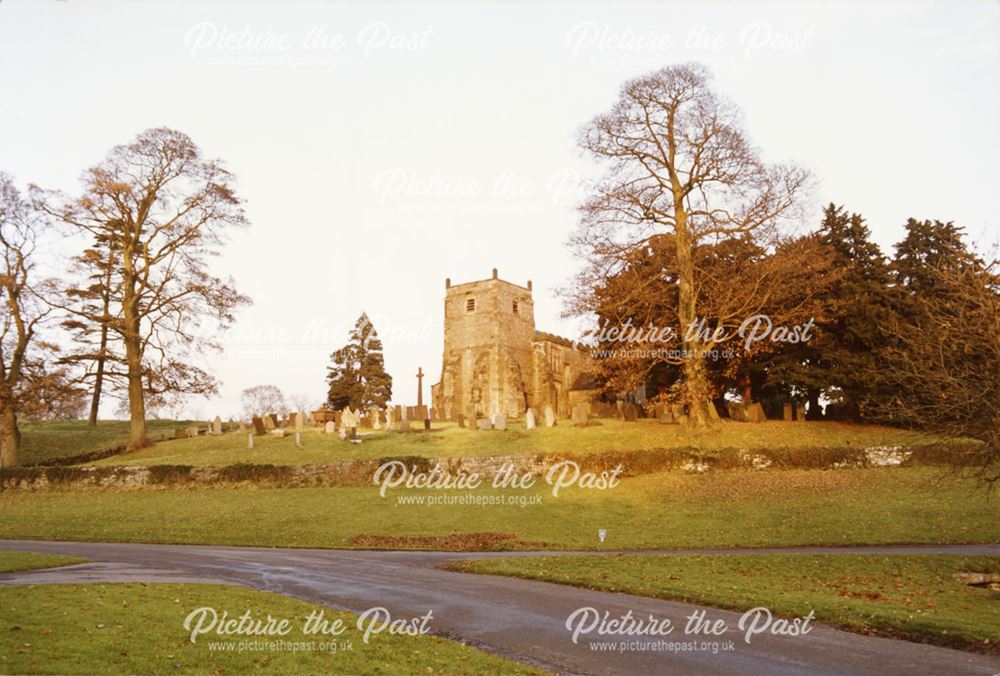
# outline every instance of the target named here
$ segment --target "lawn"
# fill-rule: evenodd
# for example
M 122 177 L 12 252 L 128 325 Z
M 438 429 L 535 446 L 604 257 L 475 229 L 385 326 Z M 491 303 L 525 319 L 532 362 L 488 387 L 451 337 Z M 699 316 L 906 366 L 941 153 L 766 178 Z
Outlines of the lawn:
M 129 437 L 129 421 L 98 421 L 96 427 L 91 427 L 84 421 L 68 421 L 20 422 L 19 426 L 22 436 L 19 463 L 28 464 L 124 447 Z M 195 424 L 189 421 L 151 420 L 147 422 L 148 433 L 151 439 L 170 438 L 176 428 Z
M 1000 592 L 967 586 L 951 578 L 958 571 L 1000 571 L 1000 559 L 988 557 L 937 556 L 809 555 L 773 555 L 659 556 L 650 555 L 575 556 L 485 560 L 461 563 L 453 567 L 468 572 L 506 575 L 733 609 L 742 612 L 762 605 L 776 615 L 801 618 L 813 610 L 818 620 L 861 633 L 872 633 L 994 653 L 1000 645 Z
M 88 560 L 83 558 L 30 552 L 0 552 L 0 573 L 41 569 L 87 562 Z
M 165 441 L 137 453 L 118 455 L 90 464 L 103 465 L 227 465 L 237 463 L 253 463 L 286 465 L 323 464 L 349 459 L 411 456 L 444 457 L 538 454 L 569 455 L 619 450 L 674 449 L 717 450 L 722 449 L 783 447 L 794 448 L 859 447 L 927 444 L 932 437 L 888 427 L 831 422 L 782 423 L 772 422 L 757 424 L 725 422 L 708 430 L 661 424 L 654 420 L 628 422 L 603 418 L 599 424 L 581 428 L 562 420 L 555 428 L 525 429 L 523 423 L 513 423 L 507 431 L 475 431 L 459 428 L 455 423 L 435 423 L 432 432 L 389 433 L 362 430 L 362 444 L 352 444 L 314 428 L 306 429 L 302 435 L 302 448 L 296 448 L 293 435 L 279 438 L 269 435 L 255 437 L 253 450 L 247 450 L 247 435 L 238 433 Z
M 374 485 L 318 488 L 239 488 L 146 490 L 6 491 L 0 494 L 0 537 L 19 538 L 343 548 L 500 549 L 636 549 L 828 544 L 1000 542 L 1000 501 L 988 499 L 970 480 L 943 477 L 935 467 L 877 469 L 760 471 L 722 470 L 699 474 L 664 472 L 623 479 L 617 487 L 601 490 L 572 487 L 553 497 L 544 482 L 526 490 L 482 488 L 471 490 L 391 489 L 383 499 Z M 428 497 L 466 499 L 467 504 L 430 504 Z M 469 504 L 468 499 L 500 499 L 511 499 L 514 504 Z M 599 528 L 608 530 L 603 545 L 596 536 Z
M 391 635 L 386 632 L 371 635 L 367 644 L 353 614 L 335 611 L 284 596 L 237 587 L 182 584 L 89 584 L 0 587 L 0 673 L 116 674 L 214 674 L 265 671 L 269 673 L 348 673 L 352 674 L 397 673 L 542 673 L 535 669 L 455 642 L 428 635 L 420 636 Z M 184 622 L 189 613 L 204 606 L 237 618 L 249 609 L 253 617 L 287 619 L 292 630 L 285 636 L 219 636 L 214 633 L 201 635 L 191 644 Z M 347 630 L 336 636 L 303 633 L 306 615 L 322 609 L 326 620 L 342 619 Z M 284 649 L 246 649 L 251 646 L 281 641 Z

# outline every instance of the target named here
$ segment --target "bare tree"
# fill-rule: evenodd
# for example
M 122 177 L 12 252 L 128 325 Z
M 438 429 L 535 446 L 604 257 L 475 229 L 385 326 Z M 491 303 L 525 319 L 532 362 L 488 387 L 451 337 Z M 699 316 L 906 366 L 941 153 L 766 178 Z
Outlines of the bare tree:
M 246 389 L 241 392 L 241 400 L 246 418 L 261 416 L 271 413 L 284 413 L 287 408 L 284 397 L 280 389 L 273 385 L 260 385 Z
M 316 406 L 313 398 L 306 394 L 302 393 L 298 393 L 290 397 L 291 404 L 295 411 L 305 415 L 312 411 Z
M 65 315 L 61 325 L 72 334 L 71 348 L 59 358 L 58 363 L 77 367 L 79 380 L 92 383 L 88 420 L 89 426 L 96 426 L 101 400 L 106 390 L 107 380 L 120 387 L 125 363 L 124 350 L 119 336 L 111 330 L 115 321 L 121 322 L 121 307 L 115 303 L 121 295 L 119 270 L 122 264 L 112 241 L 99 238 L 91 246 L 72 259 L 70 272 L 75 278 L 67 288 L 59 304 Z
M 58 345 L 35 339 L 22 364 L 22 375 L 15 391 L 17 413 L 19 418 L 33 421 L 46 420 L 71 420 L 79 419 L 86 406 L 87 393 L 76 378 L 64 367 L 59 366 L 60 349 Z
M 213 322 L 223 328 L 233 322 L 235 310 L 250 300 L 236 291 L 231 282 L 210 275 L 207 260 L 218 253 L 228 229 L 246 225 L 243 207 L 233 188 L 233 178 L 220 161 L 205 159 L 188 135 L 162 127 L 142 132 L 131 144 L 114 147 L 103 162 L 85 172 L 83 195 L 72 200 L 56 195 L 42 195 L 39 200 L 62 221 L 107 244 L 121 260 L 115 272 L 113 304 L 120 308 L 120 316 L 109 317 L 110 328 L 121 338 L 125 364 L 121 375 L 127 382 L 131 426 L 128 451 L 146 447 L 145 396 L 176 392 L 210 395 L 217 390 L 217 381 L 207 372 L 186 360 L 190 356 L 220 349 L 201 322 Z
M 39 326 L 51 310 L 42 297 L 43 282 L 38 277 L 34 258 L 38 235 L 47 222 L 18 191 L 8 175 L 0 173 L 0 266 L 0 296 L 4 309 L 0 317 L 0 466 L 16 465 L 20 443 L 20 434 L 17 424 L 17 393 L 27 370 L 28 351 Z
M 980 444 L 970 450 L 963 464 L 976 467 L 980 478 L 991 486 L 1000 481 L 1000 276 L 997 261 L 987 265 L 972 262 L 961 264 L 944 264 L 933 269 L 934 287 L 913 296 L 908 312 L 897 315 L 891 331 L 899 340 L 885 349 L 879 377 L 883 385 L 897 394 L 888 401 L 880 403 L 865 413 L 893 423 L 953 437 L 979 440 Z
M 696 250 L 700 244 L 751 235 L 759 245 L 767 245 L 778 233 L 780 222 L 796 213 L 795 207 L 809 182 L 808 172 L 792 165 L 766 165 L 743 132 L 740 111 L 710 90 L 708 70 L 698 65 L 679 65 L 627 82 L 612 110 L 593 119 L 579 132 L 580 147 L 605 164 L 607 172 L 581 207 L 581 228 L 572 241 L 588 263 L 591 279 L 603 279 L 621 272 L 633 253 L 649 246 L 654 237 L 671 234 L 676 258 L 677 321 L 682 330 L 683 355 L 676 360 L 683 367 L 684 383 L 693 419 L 702 425 L 708 422 L 706 403 L 710 400 L 705 358 L 710 348 L 704 337 L 686 330 L 698 321 L 705 277 L 697 265 Z

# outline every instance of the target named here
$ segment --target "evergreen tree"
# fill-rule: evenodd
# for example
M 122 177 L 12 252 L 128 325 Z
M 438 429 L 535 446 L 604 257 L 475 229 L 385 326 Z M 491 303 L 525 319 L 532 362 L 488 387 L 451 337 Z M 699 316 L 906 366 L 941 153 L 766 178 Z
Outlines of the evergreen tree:
M 835 402 L 833 412 L 857 420 L 867 405 L 884 397 L 874 384 L 879 367 L 879 350 L 889 341 L 888 329 L 893 312 L 890 270 L 878 245 L 870 240 L 870 231 L 861 215 L 847 212 L 843 207 L 830 203 L 825 209 L 819 232 L 820 242 L 832 252 L 833 267 L 839 271 L 839 277 L 822 295 L 825 318 L 816 322 L 815 338 L 807 343 L 791 346 L 785 355 L 794 365 L 786 361 L 782 375 L 806 392 L 810 407 L 810 418 L 815 418 L 820 395 L 824 394 Z
M 896 256 L 892 266 L 898 288 L 908 296 L 928 295 L 941 290 L 942 271 L 981 263 L 967 248 L 963 239 L 963 229 L 950 222 L 924 220 L 920 221 L 910 218 L 905 225 L 906 234 L 903 240 L 895 246 Z
M 384 370 L 383 346 L 372 323 L 366 314 L 362 313 L 349 335 L 349 343 L 331 354 L 332 363 L 327 378 L 329 385 L 327 404 L 331 409 L 340 410 L 347 406 L 363 409 L 386 406 L 391 396 L 392 379 Z

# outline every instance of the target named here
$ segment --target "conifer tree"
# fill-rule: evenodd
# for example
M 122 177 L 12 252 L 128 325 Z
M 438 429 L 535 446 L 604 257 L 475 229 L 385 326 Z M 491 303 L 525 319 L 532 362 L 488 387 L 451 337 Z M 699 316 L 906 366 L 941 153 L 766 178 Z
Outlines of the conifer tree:
M 391 396 L 392 379 L 384 370 L 383 346 L 375 328 L 366 314 L 362 313 L 349 335 L 349 343 L 331 354 L 332 365 L 328 367 L 329 373 L 327 377 L 329 384 L 327 404 L 331 409 L 340 410 L 347 406 L 364 409 L 386 406 Z

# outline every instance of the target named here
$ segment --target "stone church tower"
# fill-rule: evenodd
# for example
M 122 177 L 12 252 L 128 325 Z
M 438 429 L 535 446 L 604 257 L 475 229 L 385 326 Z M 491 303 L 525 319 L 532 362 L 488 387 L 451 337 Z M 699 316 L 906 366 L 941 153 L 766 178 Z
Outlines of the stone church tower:
M 592 394 L 584 377 L 590 358 L 588 354 L 575 348 L 570 341 L 535 330 L 531 281 L 525 287 L 499 279 L 495 268 L 490 279 L 454 285 L 446 280 L 444 316 L 444 346 L 441 381 L 431 387 L 433 406 L 442 418 L 453 420 L 459 415 L 486 417 L 498 412 L 513 417 L 523 415 L 528 407 L 534 408 L 537 415 L 541 415 L 545 406 L 551 406 L 557 414 L 568 415 L 570 406 L 578 399 L 589 399 Z

